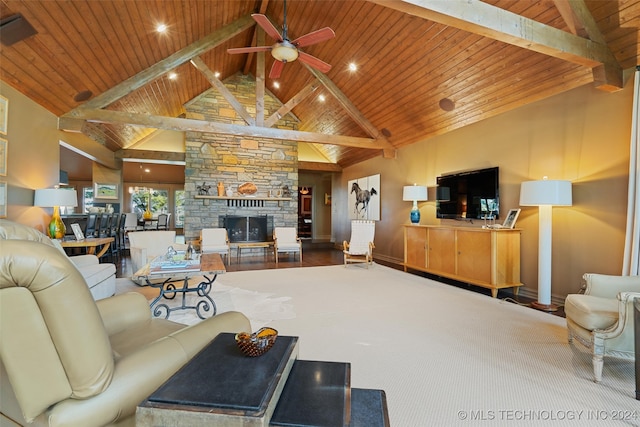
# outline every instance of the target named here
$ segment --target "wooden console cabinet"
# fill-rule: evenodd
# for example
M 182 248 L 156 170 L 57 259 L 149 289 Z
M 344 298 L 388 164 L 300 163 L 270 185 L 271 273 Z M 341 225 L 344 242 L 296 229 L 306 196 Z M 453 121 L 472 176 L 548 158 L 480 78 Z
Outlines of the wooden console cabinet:
M 404 228 L 404 270 L 412 269 L 422 271 L 490 289 L 493 297 L 497 297 L 498 289 L 513 287 L 514 294 L 518 294 L 518 287 L 523 285 L 520 281 L 520 229 L 485 229 L 479 228 L 413 225 L 406 224 Z

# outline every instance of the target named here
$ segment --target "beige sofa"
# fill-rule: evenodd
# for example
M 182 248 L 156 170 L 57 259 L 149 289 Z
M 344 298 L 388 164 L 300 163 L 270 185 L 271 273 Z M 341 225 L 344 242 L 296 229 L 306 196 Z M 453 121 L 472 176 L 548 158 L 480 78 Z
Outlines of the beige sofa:
M 115 264 L 109 263 L 100 263 L 98 257 L 94 255 L 86 254 L 88 255 L 76 255 L 69 258 L 78 269 L 82 275 L 94 299 L 97 300 L 109 297 L 114 295 L 116 290 L 115 280 L 116 272 Z M 53 243 L 61 252 L 66 254 L 64 250 L 57 240 L 52 240 Z
M 146 298 L 137 293 L 127 293 L 98 301 L 94 300 L 81 274 L 67 257 L 60 253 L 45 236 L 40 237 L 35 230 L 3 220 L 0 224 L 0 381 L 0 425 L 10 425 L 11 420 L 20 425 L 82 427 L 113 425 L 134 425 L 135 407 L 221 332 L 250 331 L 249 319 L 237 312 L 224 313 L 189 327 L 163 319 L 152 318 Z

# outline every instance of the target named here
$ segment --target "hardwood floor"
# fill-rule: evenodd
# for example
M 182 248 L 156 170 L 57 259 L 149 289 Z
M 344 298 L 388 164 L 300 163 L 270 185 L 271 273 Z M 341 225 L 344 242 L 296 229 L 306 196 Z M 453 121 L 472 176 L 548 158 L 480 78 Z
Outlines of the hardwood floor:
M 295 257 L 291 254 L 280 254 L 277 268 L 272 251 L 264 255 L 253 255 L 243 254 L 239 260 L 234 249 L 232 250 L 230 263 L 225 260 L 226 272 L 239 271 L 284 268 L 291 268 L 332 265 L 339 265 L 343 263 L 343 256 L 342 251 L 334 248 L 332 244 L 328 243 L 321 243 L 303 242 L 303 248 L 302 263 L 300 263 L 297 254 Z M 127 253 L 118 260 L 113 261 L 116 266 L 116 277 L 128 277 L 132 275 L 130 259 Z
M 333 265 L 343 265 L 343 256 L 342 251 L 337 249 L 330 243 L 321 243 L 303 242 L 303 250 L 302 263 L 299 262 L 298 257 L 291 254 L 281 254 L 279 258 L 278 267 L 276 267 L 273 253 L 262 255 L 251 255 L 243 254 L 238 263 L 236 252 L 232 250 L 231 263 L 225 262 L 226 272 L 282 268 L 292 268 Z M 433 279 L 443 283 L 490 296 L 490 290 L 416 271 L 410 271 L 410 273 Z M 125 254 L 113 262 L 116 266 L 116 277 L 129 277 L 133 274 L 129 255 Z M 513 303 L 528 306 L 533 300 L 520 295 L 516 296 L 509 290 L 500 289 L 497 297 Z M 404 269 L 402 265 L 384 262 L 376 259 L 376 263 L 400 270 Z M 557 311 L 549 314 L 565 317 L 563 306 Z

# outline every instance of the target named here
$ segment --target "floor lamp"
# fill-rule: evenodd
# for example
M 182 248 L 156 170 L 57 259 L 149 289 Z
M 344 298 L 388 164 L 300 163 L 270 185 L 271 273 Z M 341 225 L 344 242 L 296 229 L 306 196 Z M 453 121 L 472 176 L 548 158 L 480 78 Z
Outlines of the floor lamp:
M 539 206 L 539 244 L 538 267 L 538 299 L 530 305 L 534 308 L 545 311 L 557 311 L 557 306 L 551 304 L 551 285 L 552 235 L 552 206 L 572 206 L 572 190 L 570 181 L 550 180 L 544 180 L 521 182 L 520 206 Z

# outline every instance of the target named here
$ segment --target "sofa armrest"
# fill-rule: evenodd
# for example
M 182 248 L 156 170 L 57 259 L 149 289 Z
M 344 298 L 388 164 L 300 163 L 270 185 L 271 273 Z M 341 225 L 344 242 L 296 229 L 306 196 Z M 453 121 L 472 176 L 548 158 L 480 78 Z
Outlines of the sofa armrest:
M 586 283 L 586 287 L 585 294 L 606 298 L 616 298 L 620 292 L 640 292 L 640 276 L 619 276 L 588 273 L 583 276 Z
M 89 255 L 81 255 L 69 257 L 72 262 L 79 268 L 99 264 L 99 260 L 97 256 L 88 254 Z
M 151 312 L 146 298 L 141 294 L 134 292 L 129 292 L 96 301 L 105 328 L 109 336 L 122 331 L 134 325 L 149 321 L 151 317 Z

